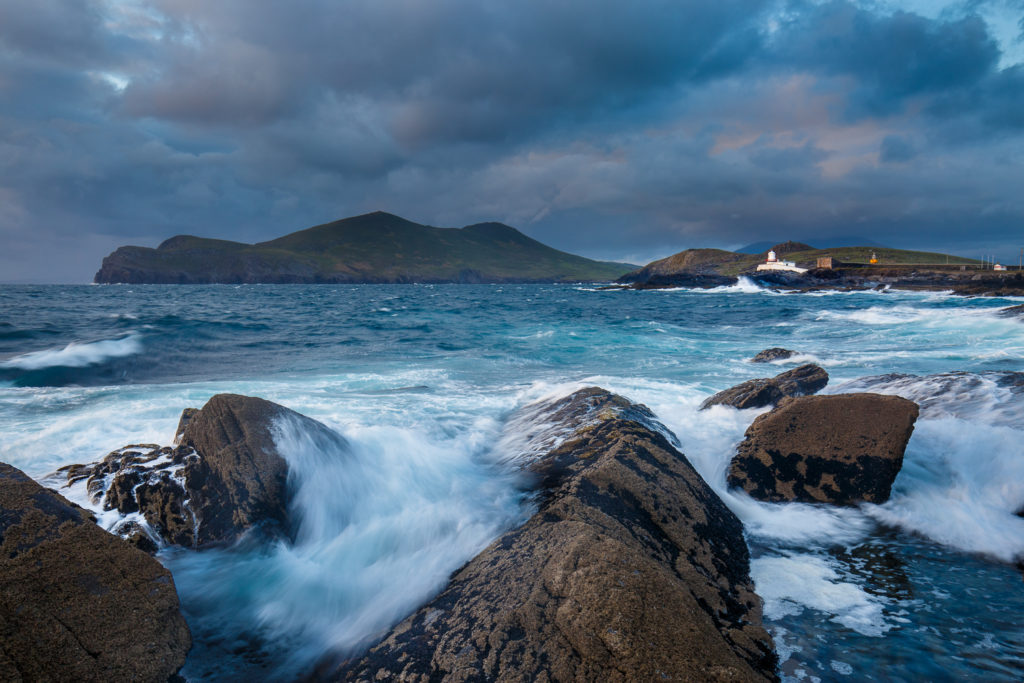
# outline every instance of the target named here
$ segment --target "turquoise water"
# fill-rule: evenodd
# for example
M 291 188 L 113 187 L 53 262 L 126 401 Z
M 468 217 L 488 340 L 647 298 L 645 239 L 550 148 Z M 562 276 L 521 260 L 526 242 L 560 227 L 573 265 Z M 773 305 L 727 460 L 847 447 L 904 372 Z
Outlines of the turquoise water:
M 1024 323 L 995 314 L 1018 299 L 965 299 L 940 293 L 877 292 L 781 294 L 742 284 L 710 291 L 607 291 L 580 286 L 68 286 L 0 287 L 0 458 L 41 479 L 63 464 L 92 461 L 129 442 L 169 443 L 181 411 L 223 391 L 260 395 L 327 423 L 337 437 L 324 442 L 299 433 L 282 435 L 280 445 L 292 467 L 301 534 L 295 545 L 192 552 L 165 550 L 159 558 L 171 568 L 197 643 L 184 674 L 192 680 L 301 676 L 326 649 L 356 652 L 443 586 L 448 574 L 529 513 L 513 474 L 501 463 L 507 415 L 529 401 L 595 383 L 649 405 L 678 436 L 684 453 L 744 522 L 754 559 L 752 571 L 789 680 L 1019 679 L 1024 662 L 1024 587 L 1012 561 L 1024 552 L 1024 520 L 1012 514 L 1024 504 L 1024 397 L 999 384 L 994 373 L 1024 370 Z M 802 362 L 818 362 L 830 372 L 832 393 L 848 382 L 887 373 L 976 372 L 971 386 L 923 380 L 857 387 L 929 398 L 888 504 L 850 509 L 760 504 L 725 489 L 725 470 L 736 443 L 759 411 L 696 410 L 706 396 L 745 379 L 777 373 Z M 770 345 L 797 349 L 802 356 L 767 367 L 745 360 Z

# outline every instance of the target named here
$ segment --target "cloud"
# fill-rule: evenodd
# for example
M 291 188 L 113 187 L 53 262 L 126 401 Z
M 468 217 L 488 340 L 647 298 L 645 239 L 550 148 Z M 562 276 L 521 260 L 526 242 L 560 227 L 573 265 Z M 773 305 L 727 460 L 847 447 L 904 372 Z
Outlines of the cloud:
M 485 220 L 504 220 L 557 247 L 601 257 L 662 256 L 691 245 L 726 246 L 782 236 L 827 243 L 827 235 L 858 235 L 904 246 L 1011 244 L 1024 215 L 1015 181 L 1024 172 L 1024 66 L 1005 62 L 1017 32 L 993 29 L 991 4 L 954 5 L 926 16 L 873 3 L 728 0 L 713 3 L 641 2 L 629 4 L 555 0 L 544 2 L 357 0 L 351 2 L 234 0 L 212 3 L 195 0 L 0 0 L 0 236 L 0 279 L 88 280 L 111 245 L 133 241 L 153 245 L 178 232 L 256 241 L 354 213 L 383 208 L 429 224 L 457 226 Z
M 895 163 L 906 162 L 910 160 L 915 156 L 916 152 L 911 141 L 905 137 L 897 135 L 886 135 L 882 141 L 880 151 L 880 161 L 887 163 Z

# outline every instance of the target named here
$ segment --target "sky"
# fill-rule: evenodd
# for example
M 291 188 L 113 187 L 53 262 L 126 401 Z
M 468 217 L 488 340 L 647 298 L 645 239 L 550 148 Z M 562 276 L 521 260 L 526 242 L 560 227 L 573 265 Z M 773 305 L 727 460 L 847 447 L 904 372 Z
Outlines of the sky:
M 795 239 L 823 248 L 852 240 L 1016 261 L 1024 240 L 1024 0 L 896 1 L 631 0 L 503 0 L 0 0 L 0 282 L 89 282 L 106 254 L 122 244 L 154 246 L 175 233 L 256 242 L 347 216 L 383 209 L 421 223 L 453 228 L 484 221 L 502 221 L 549 245 L 590 257 L 641 264 L 692 247 L 738 248 L 749 243 Z

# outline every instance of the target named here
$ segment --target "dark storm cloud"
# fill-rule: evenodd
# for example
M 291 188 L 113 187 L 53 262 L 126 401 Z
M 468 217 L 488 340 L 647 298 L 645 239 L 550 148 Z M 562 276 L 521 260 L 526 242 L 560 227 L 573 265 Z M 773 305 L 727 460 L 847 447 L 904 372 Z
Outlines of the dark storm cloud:
M 460 225 L 483 220 L 504 220 L 559 248 L 601 257 L 647 260 L 693 245 L 732 246 L 780 236 L 827 242 L 829 235 L 860 235 L 903 246 L 954 247 L 966 237 L 992 245 L 1012 243 L 1024 216 L 1019 190 L 1024 148 L 1024 66 L 1009 64 L 987 19 L 988 1 L 952 5 L 932 18 L 855 2 L 581 2 L 402 1 L 138 0 L 0 0 L 0 240 L 0 280 L 87 280 L 106 251 L 126 242 L 152 244 L 181 231 L 252 242 L 353 213 L 383 208 L 432 225 Z M 1005 11 L 1018 0 L 993 0 Z
M 854 84 L 847 99 L 846 114 L 853 117 L 891 114 L 900 109 L 911 96 L 948 91 L 973 86 L 992 72 L 999 59 L 999 49 L 979 16 L 970 16 L 950 21 L 932 21 L 917 15 L 903 12 L 881 17 L 847 2 L 835 1 L 817 6 L 809 6 L 784 26 L 777 40 L 779 57 L 794 68 L 809 68 L 816 72 L 850 77 Z
M 896 163 L 910 161 L 915 155 L 915 150 L 913 144 L 905 137 L 897 135 L 887 135 L 882 141 L 880 152 L 880 160 L 887 163 Z

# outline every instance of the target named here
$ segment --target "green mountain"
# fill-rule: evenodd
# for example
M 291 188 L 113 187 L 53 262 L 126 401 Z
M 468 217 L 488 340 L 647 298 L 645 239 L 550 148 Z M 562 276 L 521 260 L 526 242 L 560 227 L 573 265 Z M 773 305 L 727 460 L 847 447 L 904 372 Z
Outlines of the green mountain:
M 611 281 L 636 267 L 631 265 L 595 261 L 553 249 L 501 223 L 482 223 L 458 229 L 423 226 L 382 211 L 312 227 L 266 242 L 251 244 L 183 235 L 170 238 L 156 248 L 122 246 L 105 258 L 93 281 L 100 283 L 168 283 L 197 284 L 220 283 L 465 283 Z

